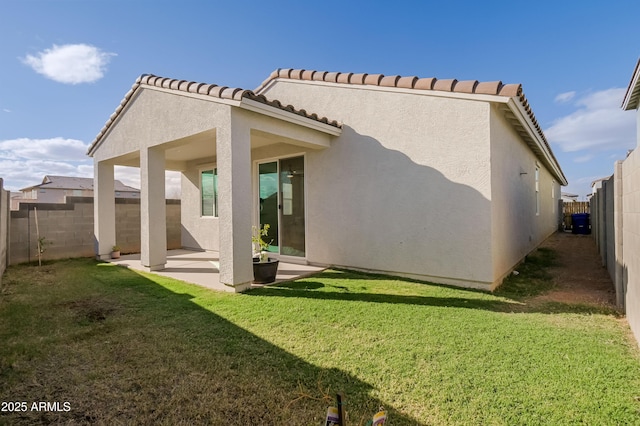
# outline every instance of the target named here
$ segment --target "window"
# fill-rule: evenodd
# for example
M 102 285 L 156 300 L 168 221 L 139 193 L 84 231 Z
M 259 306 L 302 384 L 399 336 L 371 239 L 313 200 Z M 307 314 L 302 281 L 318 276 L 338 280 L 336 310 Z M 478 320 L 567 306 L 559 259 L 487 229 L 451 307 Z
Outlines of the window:
M 540 215 L 540 199 L 539 182 L 540 172 L 539 167 L 536 167 L 535 172 L 535 180 L 536 210 L 536 215 Z
M 217 179 L 217 169 L 205 170 L 201 172 L 201 216 L 209 216 L 218 217 L 218 211 L 217 194 L 218 190 Z

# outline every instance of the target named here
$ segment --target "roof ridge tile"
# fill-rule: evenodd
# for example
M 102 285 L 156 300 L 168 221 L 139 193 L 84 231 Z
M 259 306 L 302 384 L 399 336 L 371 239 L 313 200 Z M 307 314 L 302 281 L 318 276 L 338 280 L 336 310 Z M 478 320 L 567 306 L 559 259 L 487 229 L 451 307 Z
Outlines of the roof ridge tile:
M 398 80 L 401 78 L 399 75 L 394 75 L 392 76 L 384 76 L 380 79 L 379 86 L 390 87 L 397 87 Z
M 384 77 L 384 75 L 382 74 L 365 74 L 364 83 L 366 85 L 374 85 L 379 86 L 381 81 Z
M 362 85 L 365 84 L 365 80 L 368 74 L 366 73 L 355 73 L 357 74 L 352 74 L 349 78 L 349 83 L 352 84 L 358 84 Z

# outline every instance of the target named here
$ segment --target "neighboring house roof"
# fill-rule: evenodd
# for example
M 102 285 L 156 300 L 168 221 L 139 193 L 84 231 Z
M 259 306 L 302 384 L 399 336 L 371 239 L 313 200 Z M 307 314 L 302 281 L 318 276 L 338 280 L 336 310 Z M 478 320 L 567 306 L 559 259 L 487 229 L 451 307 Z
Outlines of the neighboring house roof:
M 58 189 L 71 190 L 94 190 L 93 185 L 94 181 L 93 178 L 74 177 L 46 175 L 43 179 L 42 183 L 37 185 L 32 186 L 21 189 L 21 191 L 30 190 L 36 188 Z M 120 180 L 114 180 L 114 187 L 115 191 L 124 192 L 140 192 L 140 189 L 125 185 Z
M 265 96 L 257 94 L 250 90 L 197 82 L 160 77 L 150 74 L 144 74 L 137 78 L 131 89 L 126 93 L 124 98 L 91 144 L 88 150 L 88 155 L 91 155 L 101 140 L 137 91 L 145 86 L 162 88 L 181 92 L 205 95 L 214 98 L 236 101 L 242 101 L 246 99 L 260 103 L 280 110 L 298 115 L 302 117 L 338 128 L 342 127 L 337 121 L 329 119 L 325 117 L 319 117 L 314 113 L 308 113 L 304 110 L 299 110 L 291 105 L 283 105 L 277 100 L 268 100 Z
M 510 122 L 539 158 L 547 164 L 563 185 L 567 185 L 567 180 L 523 92 L 521 84 L 504 84 L 500 81 L 482 82 L 475 80 L 460 81 L 452 79 L 421 78 L 414 76 L 401 76 L 397 75 L 387 76 L 380 74 L 352 73 L 318 71 L 298 69 L 277 69 L 254 91 L 260 94 L 272 81 L 283 79 L 341 84 L 377 86 L 421 91 L 442 92 L 461 94 L 498 96 L 513 99 L 518 103 L 520 111 L 505 111 Z
M 612 176 L 609 176 L 605 177 L 592 181 L 591 185 L 592 187 L 599 183 L 600 183 L 605 180 L 607 180 Z
M 564 201 L 578 201 L 579 196 L 578 194 L 574 194 L 562 192 L 561 195 L 561 199 Z
M 640 98 L 640 58 L 636 64 L 636 65 L 621 106 L 625 110 L 629 110 L 638 109 Z

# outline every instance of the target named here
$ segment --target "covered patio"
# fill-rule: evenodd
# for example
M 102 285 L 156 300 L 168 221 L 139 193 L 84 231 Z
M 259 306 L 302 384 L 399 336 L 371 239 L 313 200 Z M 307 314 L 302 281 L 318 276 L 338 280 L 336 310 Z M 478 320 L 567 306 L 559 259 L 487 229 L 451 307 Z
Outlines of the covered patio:
M 138 259 L 122 259 L 131 262 L 130 267 L 169 274 L 177 274 L 177 278 L 215 288 L 238 292 L 251 288 L 253 278 L 252 255 L 252 226 L 262 226 L 258 213 L 263 201 L 257 194 L 257 162 L 262 158 L 278 158 L 295 155 L 303 159 L 306 152 L 326 149 L 342 130 L 338 123 L 267 99 L 250 91 L 146 75 L 138 79 L 90 147 L 88 153 L 94 160 L 94 229 L 96 258 L 107 260 L 113 246 L 117 245 L 114 194 L 114 165 L 139 167 L 141 186 L 141 252 Z M 182 192 L 181 217 L 183 248 L 203 251 L 171 255 L 167 254 L 164 174 L 166 170 L 180 171 Z M 306 256 L 301 256 L 281 264 L 280 280 L 305 272 Z M 212 179 L 212 190 L 205 192 L 203 180 L 204 173 Z M 303 215 L 299 220 L 303 227 L 306 220 Z
M 156 271 L 152 273 L 159 275 L 199 285 L 210 289 L 222 291 L 231 291 L 230 287 L 220 283 L 219 265 L 219 254 L 215 252 L 208 252 L 181 249 L 166 251 L 166 264 L 163 270 Z M 280 262 L 276 279 L 276 283 L 300 278 L 314 274 L 325 269 L 317 266 Z M 149 271 L 142 263 L 140 254 L 129 254 L 116 259 L 109 259 L 109 263 L 139 271 Z M 251 288 L 264 286 L 262 284 L 251 284 Z

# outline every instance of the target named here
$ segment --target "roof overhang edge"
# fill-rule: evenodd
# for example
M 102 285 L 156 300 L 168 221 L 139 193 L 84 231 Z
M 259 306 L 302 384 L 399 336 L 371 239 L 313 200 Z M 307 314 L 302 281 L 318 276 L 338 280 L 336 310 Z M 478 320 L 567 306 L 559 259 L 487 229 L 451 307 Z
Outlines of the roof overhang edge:
M 562 185 L 566 186 L 568 182 L 557 161 L 551 152 L 546 141 L 538 133 L 535 128 L 524 109 L 522 103 L 515 98 L 509 98 L 507 105 L 512 112 L 523 126 L 527 134 L 531 140 L 539 150 L 543 157 L 539 159 L 544 162 L 546 166 L 550 167 L 552 172 Z
M 628 110 L 637 109 L 639 104 L 640 96 L 640 58 L 636 64 L 635 68 L 628 86 L 621 106 L 623 110 L 627 111 Z
M 314 120 L 301 116 L 292 112 L 288 112 L 281 109 L 272 107 L 263 103 L 252 100 L 251 99 L 243 98 L 239 103 L 238 107 L 247 110 L 295 124 L 335 136 L 339 136 L 342 132 L 341 128 L 337 127 Z

